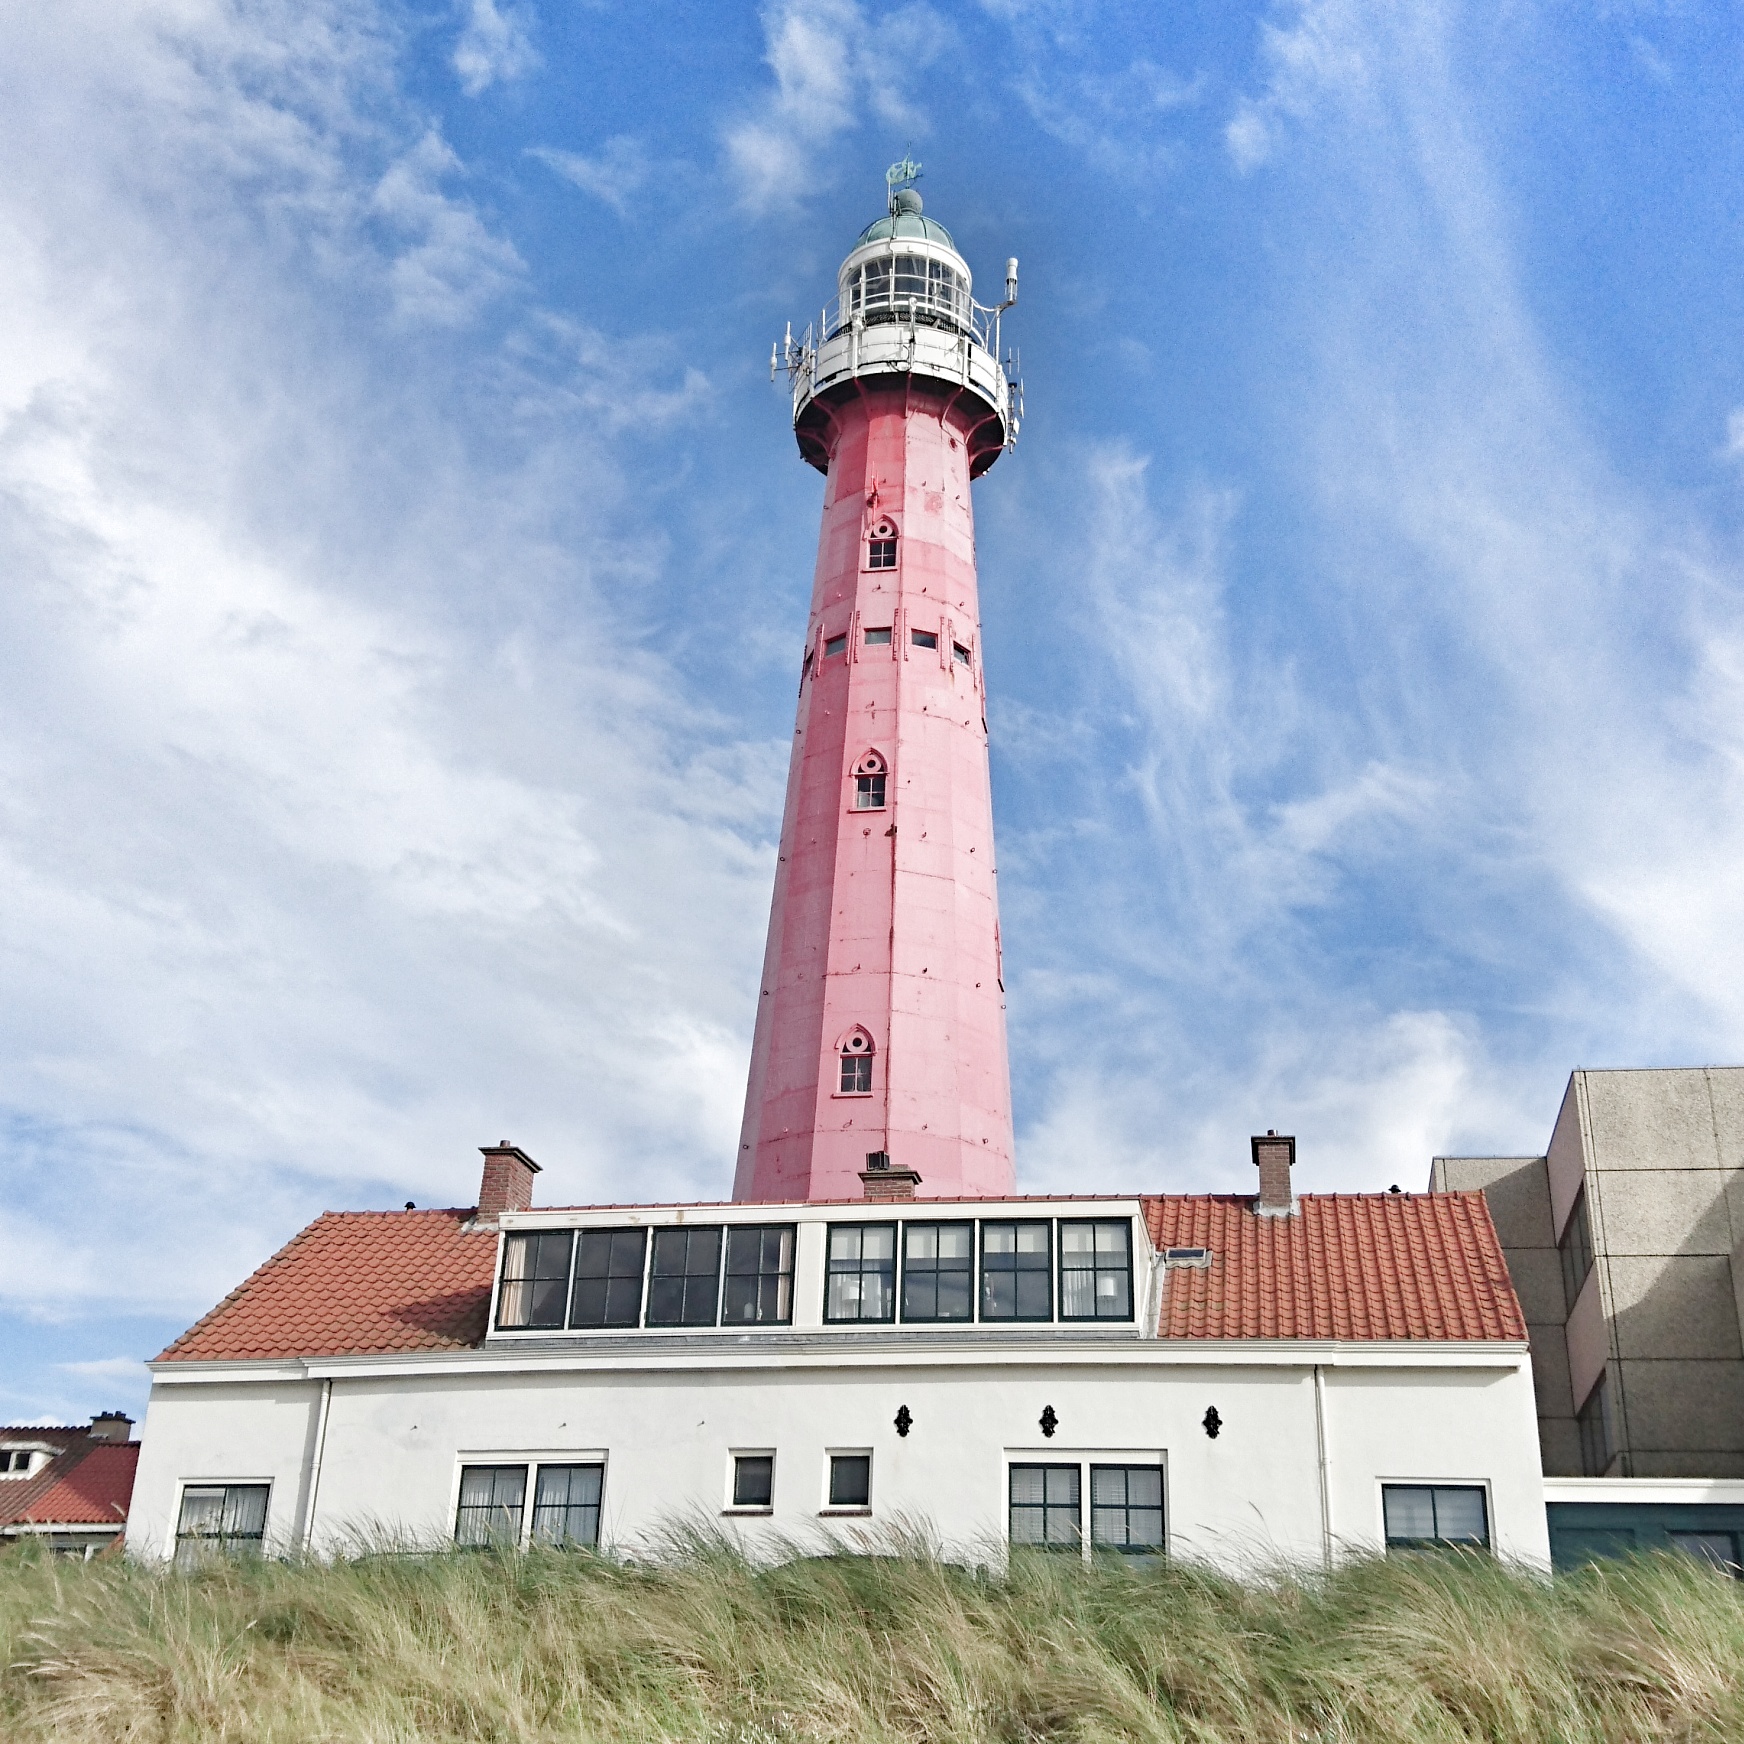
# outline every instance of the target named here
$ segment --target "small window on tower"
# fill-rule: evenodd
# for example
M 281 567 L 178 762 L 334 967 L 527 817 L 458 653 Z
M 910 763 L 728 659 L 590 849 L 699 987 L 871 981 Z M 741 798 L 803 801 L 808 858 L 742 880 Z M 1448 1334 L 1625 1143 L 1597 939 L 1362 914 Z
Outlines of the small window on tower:
M 844 653 L 847 645 L 847 639 L 846 634 L 841 634 L 826 639 L 823 652 L 827 659 Z
M 865 645 L 870 646 L 889 646 L 892 641 L 892 630 L 888 627 L 868 628 L 865 632 Z
M 953 643 L 953 657 L 959 663 L 966 665 L 971 664 L 971 653 L 969 649 L 960 643 Z
M 873 538 L 869 543 L 868 568 L 876 570 L 896 568 L 897 541 L 893 536 L 888 538 Z
M 853 772 L 854 785 L 853 810 L 883 809 L 886 804 L 886 790 L 887 770 L 882 758 L 877 752 L 869 752 L 856 765 Z
M 857 1029 L 840 1045 L 840 1093 L 844 1095 L 870 1094 L 872 1087 L 872 1063 L 873 1049 L 870 1036 L 863 1030 Z
M 911 640 L 913 645 L 919 648 L 936 650 L 938 646 L 938 637 L 936 633 L 917 629 L 911 631 Z

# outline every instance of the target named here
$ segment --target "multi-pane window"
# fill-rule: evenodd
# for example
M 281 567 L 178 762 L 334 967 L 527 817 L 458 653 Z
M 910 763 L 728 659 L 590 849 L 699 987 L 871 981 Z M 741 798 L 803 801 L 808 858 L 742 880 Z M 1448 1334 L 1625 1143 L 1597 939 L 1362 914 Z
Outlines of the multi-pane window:
M 735 1507 L 767 1508 L 772 1506 L 773 1455 L 736 1455 L 734 1462 L 733 1503 Z
M 1588 1476 L 1604 1476 L 1611 1463 L 1615 1450 L 1611 1426 L 1610 1409 L 1605 1376 L 1601 1374 L 1576 1415 L 1581 1447 L 1583 1473 Z
M 1486 1495 L 1481 1485 L 1383 1485 L 1382 1495 L 1386 1543 L 1389 1548 L 1417 1548 L 1442 1544 L 1487 1549 L 1489 1542 Z
M 519 1544 L 523 1519 L 527 1484 L 526 1465 L 475 1465 L 462 1468 L 454 1541 L 464 1547 L 513 1547 Z
M 232 1555 L 259 1555 L 264 1538 L 270 1486 L 263 1484 L 205 1484 L 184 1486 L 177 1528 L 177 1561 L 184 1564 L 210 1552 Z
M 897 540 L 893 537 L 887 538 L 874 538 L 869 541 L 868 569 L 894 569 L 896 565 Z
M 869 1094 L 872 1087 L 872 1060 L 874 1051 L 870 1037 L 857 1029 L 841 1046 L 839 1088 L 841 1094 Z
M 855 778 L 854 808 L 860 810 L 885 808 L 886 802 L 886 775 L 882 770 L 857 774 Z
M 907 1223 L 903 1230 L 904 1257 L 902 1295 L 902 1316 L 905 1321 L 966 1321 L 972 1319 L 973 1301 L 972 1289 L 974 1229 L 972 1223 Z
M 569 1325 L 588 1328 L 635 1327 L 640 1319 L 646 1231 L 638 1229 L 581 1231 L 577 1240 Z
M 565 1231 L 510 1235 L 505 1238 L 502 1276 L 496 1325 L 503 1329 L 563 1327 L 573 1233 Z
M 980 1313 L 983 1320 L 1047 1320 L 1052 1317 L 1051 1224 L 1045 1221 L 986 1223 L 982 1224 L 982 1283 Z
M 1060 1313 L 1064 1320 L 1132 1318 L 1131 1224 L 1123 1220 L 1062 1221 L 1060 1225 Z
M 651 1273 L 648 1286 L 646 1321 L 647 1326 L 711 1326 L 716 1323 L 722 1238 L 720 1227 L 662 1228 L 653 1234 Z
M 726 1276 L 722 1320 L 727 1325 L 791 1323 L 796 1226 L 777 1226 L 729 1226 L 726 1237 Z
M 27 1450 L 0 1449 L 0 1475 L 7 1475 L 28 1473 L 31 1462 L 31 1452 Z
M 894 1224 L 838 1224 L 830 1227 L 827 1254 L 825 1320 L 839 1322 L 889 1322 L 895 1317 L 895 1253 L 896 1229 Z
M 834 1507 L 866 1507 L 870 1505 L 871 1456 L 867 1454 L 838 1454 L 830 1457 L 829 1506 Z
M 1092 1465 L 1089 1474 L 1092 1547 L 1132 1553 L 1158 1553 L 1164 1547 L 1163 1472 L 1159 1466 Z
M 1081 1467 L 1076 1464 L 1013 1464 L 1009 1471 L 1009 1535 L 1011 1544 L 1075 1550 L 1081 1546 Z
M 1593 1262 L 1593 1253 L 1584 1185 L 1578 1194 L 1559 1242 L 1566 1308 L 1571 1313 Z
M 537 1472 L 531 1534 L 534 1541 L 554 1546 L 595 1546 L 598 1542 L 604 1465 L 592 1463 L 562 1465 L 541 1465 Z

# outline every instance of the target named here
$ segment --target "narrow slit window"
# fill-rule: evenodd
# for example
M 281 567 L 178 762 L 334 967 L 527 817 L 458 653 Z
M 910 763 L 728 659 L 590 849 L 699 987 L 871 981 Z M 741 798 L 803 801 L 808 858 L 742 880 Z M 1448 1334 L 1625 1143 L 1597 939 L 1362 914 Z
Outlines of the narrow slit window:
M 960 643 L 953 643 L 953 656 L 956 662 L 966 665 L 971 664 L 971 650 Z
M 911 641 L 913 646 L 925 649 L 936 650 L 938 646 L 938 635 L 933 632 L 915 629 L 911 631 Z
M 823 650 L 825 658 L 831 658 L 845 653 L 847 644 L 847 637 L 844 633 L 826 639 Z
M 892 631 L 890 627 L 867 628 L 864 633 L 864 641 L 867 646 L 890 646 L 892 641 Z

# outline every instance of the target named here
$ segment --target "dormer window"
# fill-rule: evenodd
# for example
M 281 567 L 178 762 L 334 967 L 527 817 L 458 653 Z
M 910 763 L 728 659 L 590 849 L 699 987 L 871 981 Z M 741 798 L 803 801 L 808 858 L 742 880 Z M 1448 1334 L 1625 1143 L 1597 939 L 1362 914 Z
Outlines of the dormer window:
M 872 1065 L 874 1050 L 871 1036 L 863 1028 L 857 1028 L 839 1045 L 840 1067 L 839 1093 L 845 1095 L 868 1095 L 872 1089 Z
M 877 752 L 868 752 L 855 766 L 853 774 L 854 785 L 853 810 L 883 809 L 886 804 L 887 769 L 884 761 Z
M 897 530 L 889 521 L 881 521 L 872 528 L 869 537 L 867 568 L 874 570 L 894 570 L 897 566 Z
M 28 1449 L 14 1449 L 0 1448 L 0 1476 L 23 1476 L 29 1473 L 32 1460 L 32 1452 Z

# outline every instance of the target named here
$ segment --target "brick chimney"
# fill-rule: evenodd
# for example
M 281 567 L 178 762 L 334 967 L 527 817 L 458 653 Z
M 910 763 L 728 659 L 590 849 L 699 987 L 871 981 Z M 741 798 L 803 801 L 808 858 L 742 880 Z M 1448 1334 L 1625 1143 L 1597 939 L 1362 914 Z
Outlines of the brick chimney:
M 1271 1129 L 1264 1135 L 1251 1138 L 1253 1160 L 1259 1171 L 1259 1189 L 1255 1209 L 1259 1216 L 1288 1216 L 1296 1214 L 1297 1208 L 1292 1188 L 1292 1178 L 1296 1141 L 1293 1136 L 1281 1136 Z
M 475 1222 L 484 1226 L 494 1226 L 503 1212 L 528 1210 L 531 1206 L 534 1176 L 540 1171 L 540 1166 L 522 1150 L 505 1140 L 495 1147 L 481 1147 L 484 1163 Z
M 107 1411 L 93 1416 L 89 1436 L 94 1441 L 125 1443 L 131 1440 L 133 1420 L 122 1412 Z
M 883 1201 L 912 1200 L 922 1177 L 910 1168 L 892 1168 L 888 1152 L 880 1151 L 866 1154 L 866 1169 L 860 1173 L 864 1198 L 869 1201 Z

